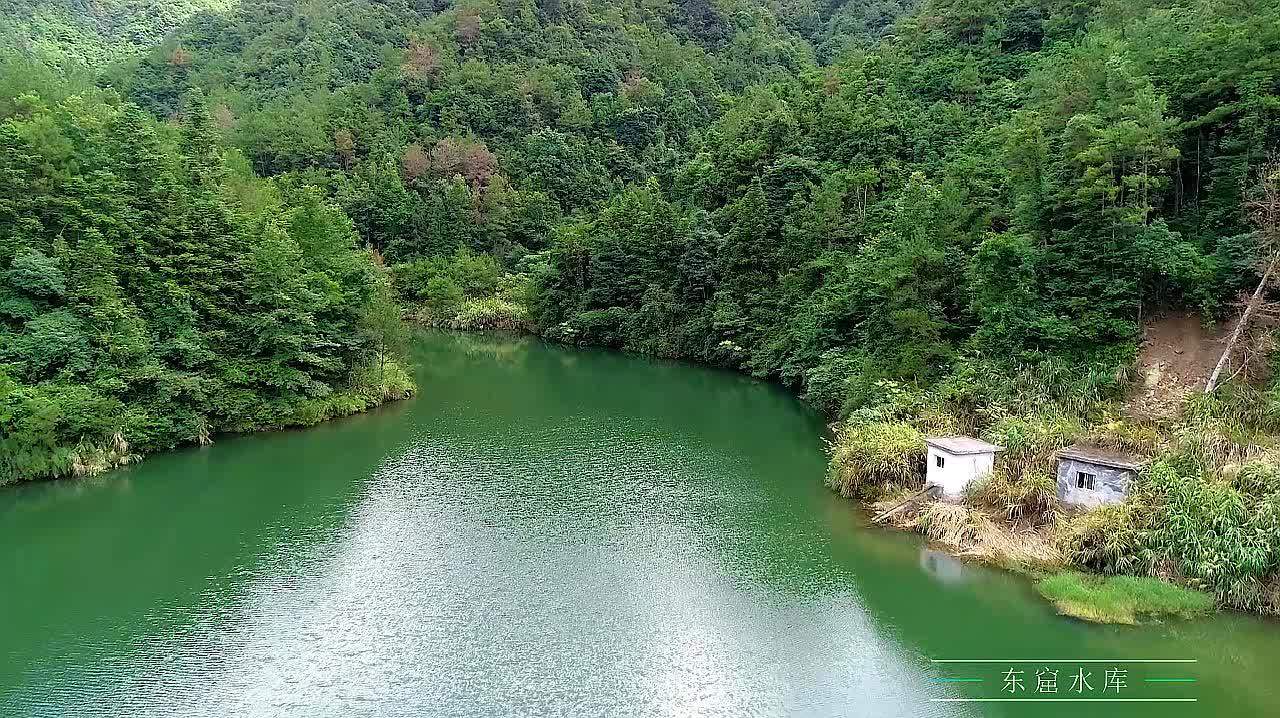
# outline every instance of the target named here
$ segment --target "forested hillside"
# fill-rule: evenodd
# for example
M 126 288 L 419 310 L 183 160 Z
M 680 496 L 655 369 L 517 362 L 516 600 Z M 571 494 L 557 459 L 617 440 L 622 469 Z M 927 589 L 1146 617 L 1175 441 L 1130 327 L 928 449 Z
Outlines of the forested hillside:
M 651 9 L 640 5 L 526 6 L 433 9 L 395 3 L 285 3 L 248 4 L 230 13 L 194 13 L 196 6 L 95 5 L 88 14 L 56 4 L 32 3 L 5 15 L 5 30 L 20 38 L 0 69 L 4 186 L 0 229 L 0 482 L 93 473 L 177 444 L 209 441 L 216 433 L 311 423 L 402 395 L 410 386 L 393 359 L 401 328 L 380 255 L 402 262 L 440 257 L 469 290 L 491 294 L 501 268 L 549 247 L 556 227 L 572 212 L 592 210 L 629 181 L 640 181 L 679 160 L 689 135 L 720 113 L 725 97 L 750 84 L 785 78 L 815 65 L 813 47 L 768 10 L 744 4 L 731 19 L 704 5 Z M 854 22 L 871 34 L 885 25 L 883 16 L 852 16 L 835 9 L 800 14 L 790 20 L 818 36 L 832 35 L 833 23 Z M 129 42 L 156 43 L 176 14 L 195 16 L 172 38 L 141 58 L 113 65 L 91 86 L 83 69 L 130 55 Z
M 198 19 L 141 62 L 112 72 L 114 86 L 159 118 L 171 117 L 190 87 L 204 89 L 224 138 L 242 150 L 258 172 L 321 187 L 351 215 L 363 239 L 398 264 L 453 255 L 459 248 L 493 256 L 506 271 L 526 275 L 533 318 L 551 337 L 730 365 L 794 384 L 831 411 L 871 402 L 874 383 L 888 378 L 927 386 L 959 368 L 994 360 L 1112 369 L 1130 360 L 1140 317 L 1170 306 L 1219 316 L 1238 289 L 1253 280 L 1255 259 L 1240 193 L 1276 139 L 1277 10 L 1269 1 L 1235 6 L 1040 2 L 849 6 L 686 2 L 461 3 L 434 11 L 389 3 L 269 3 Z
M 254 4 L 224 18 L 205 17 L 140 64 L 116 74 L 116 86 L 161 118 L 173 113 L 187 87 L 203 87 L 229 140 L 242 148 L 261 174 L 296 173 L 299 180 L 324 184 L 357 221 L 363 236 L 396 261 L 452 252 L 460 244 L 510 260 L 513 252 L 547 249 L 553 229 L 569 212 L 593 209 L 629 183 L 642 183 L 653 174 L 670 175 L 686 157 L 689 137 L 720 115 L 730 96 L 748 86 L 791 77 L 814 68 L 813 48 L 766 10 L 744 2 L 729 16 L 704 3 L 653 7 L 633 2 L 475 4 L 434 13 L 388 3 Z
M 16 60 L 0 63 L 0 250 L 0 453 L 0 484 L 32 478 L 96 473 L 159 449 L 209 441 L 215 433 L 313 423 L 404 395 L 412 386 L 386 353 L 403 331 L 385 276 L 375 266 L 346 216 L 315 190 L 286 188 L 257 179 L 234 153 L 224 155 L 202 97 L 194 92 L 185 100 L 180 121 L 162 124 L 112 93 L 65 86 L 57 77 Z
M 44 390 L 93 367 L 38 357 L 70 336 L 101 342 L 99 324 L 67 326 L 128 297 L 149 350 L 182 334 L 157 318 L 187 315 L 180 327 L 202 327 L 205 366 L 251 401 L 322 395 L 374 348 L 351 332 L 377 286 L 357 245 L 389 263 L 397 294 L 424 322 L 455 327 L 523 327 L 557 340 L 708 362 L 785 382 L 844 423 L 830 482 L 852 496 L 915 481 L 924 432 L 965 431 L 1009 445 L 987 507 L 1056 527 L 1048 468 L 1053 449 L 1084 438 L 1160 459 L 1126 514 L 1099 512 L 1059 542 L 1068 560 L 1103 571 L 1169 574 L 1212 589 L 1228 605 L 1280 612 L 1280 594 L 1270 590 L 1280 565 L 1279 387 L 1249 375 L 1193 405 L 1175 425 L 1121 415 L 1144 320 L 1167 311 L 1225 320 L 1239 291 L 1252 288 L 1278 239 L 1250 220 L 1250 206 L 1280 182 L 1261 168 L 1280 147 L 1280 5 L 1277 1 L 945 0 L 816 3 L 733 0 L 471 0 L 437 3 L 279 0 L 195 15 L 149 53 L 107 67 L 90 93 L 18 83 L 4 94 L 10 193 L 0 265 L 7 279 L 6 372 L 22 391 Z M 262 312 L 226 312 L 255 298 L 282 320 L 287 343 L 246 325 Z M 136 383 L 123 382 L 66 402 L 134 407 Z M 75 252 L 108 253 L 119 265 L 102 284 Z M 196 360 L 185 347 L 159 366 L 186 373 Z M 194 416 L 170 402 L 154 412 L 198 429 Z M 163 390 L 151 396 L 199 403 L 223 396 Z M 271 372 L 222 359 L 271 355 Z M 286 279 L 328 301 L 291 291 L 258 296 Z M 231 410 L 215 408 L 210 426 L 234 425 Z M 61 436 L 104 436 L 105 424 L 88 433 L 69 425 Z M 253 280 L 264 264 L 281 273 L 277 281 Z M 163 440 L 192 440 L 201 432 L 183 427 Z M 1197 535 L 1249 537 L 1206 545 Z M 1168 525 L 1204 528 L 1171 536 Z
M 167 0 L 161 3 L 150 0 L 0 0 L 0 45 L 19 49 L 67 72 L 102 68 L 133 55 L 148 51 L 184 22 L 201 11 L 224 12 L 234 5 L 233 0 Z
M 1213 313 L 1251 276 L 1251 246 L 1240 195 L 1248 173 L 1275 144 L 1275 18 L 1252 8 L 1234 17 L 1207 3 L 1196 13 L 1155 10 L 1123 18 L 1124 32 L 1103 17 L 1079 18 L 1058 10 L 993 7 L 978 17 L 938 4 L 899 24 L 897 39 L 875 54 L 861 55 L 793 81 L 749 89 L 690 149 L 693 157 L 662 183 L 617 194 L 602 212 L 572 224 L 554 249 L 539 306 L 542 323 L 576 339 L 701 358 L 796 382 L 827 407 L 871 403 L 877 379 L 935 382 L 956 367 L 993 360 L 1115 366 L 1128 360 L 1142 314 L 1170 305 Z

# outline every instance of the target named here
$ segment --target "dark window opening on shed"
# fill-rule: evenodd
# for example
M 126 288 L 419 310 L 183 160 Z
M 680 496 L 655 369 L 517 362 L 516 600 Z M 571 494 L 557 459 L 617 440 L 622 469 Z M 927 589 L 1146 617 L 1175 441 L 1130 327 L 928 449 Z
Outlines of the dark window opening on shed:
M 1095 486 L 1096 475 L 1084 472 L 1077 472 L 1077 488 L 1090 490 L 1094 490 Z
M 944 468 L 945 462 L 944 457 L 940 455 L 935 455 L 935 461 L 936 467 L 940 468 Z

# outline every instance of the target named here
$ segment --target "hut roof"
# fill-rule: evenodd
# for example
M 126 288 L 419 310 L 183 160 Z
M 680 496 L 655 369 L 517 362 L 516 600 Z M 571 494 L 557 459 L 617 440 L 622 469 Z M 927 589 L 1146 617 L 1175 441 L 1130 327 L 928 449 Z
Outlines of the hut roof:
M 1093 447 L 1079 445 L 1075 445 L 1061 450 L 1057 454 L 1060 459 L 1071 459 L 1119 469 L 1138 470 L 1145 464 L 1145 460 L 1140 457 L 1121 452 Z
M 992 444 L 968 436 L 943 436 L 939 437 L 929 437 L 925 439 L 926 444 L 955 455 L 991 453 L 1003 451 L 1004 447 Z

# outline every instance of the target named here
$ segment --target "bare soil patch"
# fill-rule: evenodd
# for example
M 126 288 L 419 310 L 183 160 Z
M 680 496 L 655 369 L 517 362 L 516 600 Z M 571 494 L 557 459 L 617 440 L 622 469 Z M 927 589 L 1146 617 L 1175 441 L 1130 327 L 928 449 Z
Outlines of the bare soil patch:
M 1231 328 L 1229 323 L 1206 328 L 1199 314 L 1165 314 L 1144 326 L 1144 337 L 1138 357 L 1139 382 L 1129 400 L 1128 411 L 1136 417 L 1162 417 L 1176 414 L 1188 394 L 1202 390 L 1222 351 Z

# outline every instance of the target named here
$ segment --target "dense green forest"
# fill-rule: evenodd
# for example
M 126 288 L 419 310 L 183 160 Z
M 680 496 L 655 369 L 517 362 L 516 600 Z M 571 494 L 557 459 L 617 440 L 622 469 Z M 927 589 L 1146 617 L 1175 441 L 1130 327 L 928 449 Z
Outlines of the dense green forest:
M 345 215 L 316 189 L 282 187 L 256 178 L 242 159 L 221 149 L 213 122 L 198 91 L 187 95 L 181 121 L 163 124 L 110 91 L 73 90 L 37 67 L 8 61 L 0 65 L 4 86 L 0 94 L 0 286 L 0 482 L 102 471 L 158 449 L 209 441 L 215 433 L 304 424 L 360 410 L 411 390 L 408 379 L 387 355 L 403 332 L 385 272 L 379 271 Z
M 164 40 L 166 36 L 195 14 L 202 11 L 227 11 L 236 4 L 231 0 L 168 0 L 161 2 L 150 0 L 0 0 L 0 46 L 20 49 L 26 54 L 68 72 L 103 67 L 150 49 Z
M 1103 512 L 1061 534 L 1067 560 L 1106 572 L 1161 574 L 1211 589 L 1225 605 L 1280 612 L 1280 481 L 1271 458 L 1280 424 L 1280 387 L 1239 383 L 1200 401 L 1173 424 L 1135 422 L 1118 414 L 1146 318 L 1171 310 L 1224 320 L 1240 291 L 1257 284 L 1265 246 L 1247 211 L 1267 157 L 1280 148 L 1280 3 L 1141 0 L 947 0 L 852 2 L 709 0 L 275 1 L 197 13 L 145 54 L 114 48 L 120 62 L 81 61 L 94 87 L 66 88 L 71 58 L 43 85 L 40 72 L 1 73 L 7 181 L 1 222 L 7 404 L 0 422 L 40 437 L 40 406 L 91 406 L 120 425 L 59 425 L 53 446 L 114 436 L 146 447 L 189 441 L 237 423 L 245 404 L 268 407 L 262 425 L 285 424 L 295 407 L 341 391 L 378 350 L 359 317 L 391 311 L 373 266 L 386 263 L 397 297 L 426 322 L 453 327 L 522 327 L 557 341 L 692 359 L 782 381 L 844 423 L 830 481 L 848 495 L 911 482 L 924 431 L 968 431 L 1013 446 L 989 503 L 1053 523 L 1046 465 L 1054 447 L 1088 437 L 1160 458 L 1126 516 Z M 1169 533 L 1169 525 L 1230 527 L 1223 546 Z M 52 63 L 56 42 L 12 62 Z
M 927 386 L 976 363 L 1057 361 L 1072 367 L 1114 367 L 1130 359 L 1141 317 L 1172 306 L 1220 317 L 1238 290 L 1254 280 L 1256 258 L 1240 193 L 1276 142 L 1276 5 L 934 2 L 919 7 L 685 2 L 464 3 L 441 8 L 379 3 L 268 3 L 195 19 L 151 55 L 109 72 L 107 82 L 158 118 L 173 117 L 190 88 L 203 89 L 226 141 L 243 152 L 258 173 L 321 188 L 351 216 L 362 238 L 398 265 L 437 260 L 461 250 L 494 257 L 504 272 L 526 277 L 532 318 L 550 337 L 729 365 L 793 384 L 830 411 L 872 403 L 875 383 L 887 379 Z M 456 282 L 445 276 L 434 288 L 447 301 Z M 441 278 L 419 266 L 401 276 Z M 417 298 L 427 293 L 421 284 L 400 289 Z

